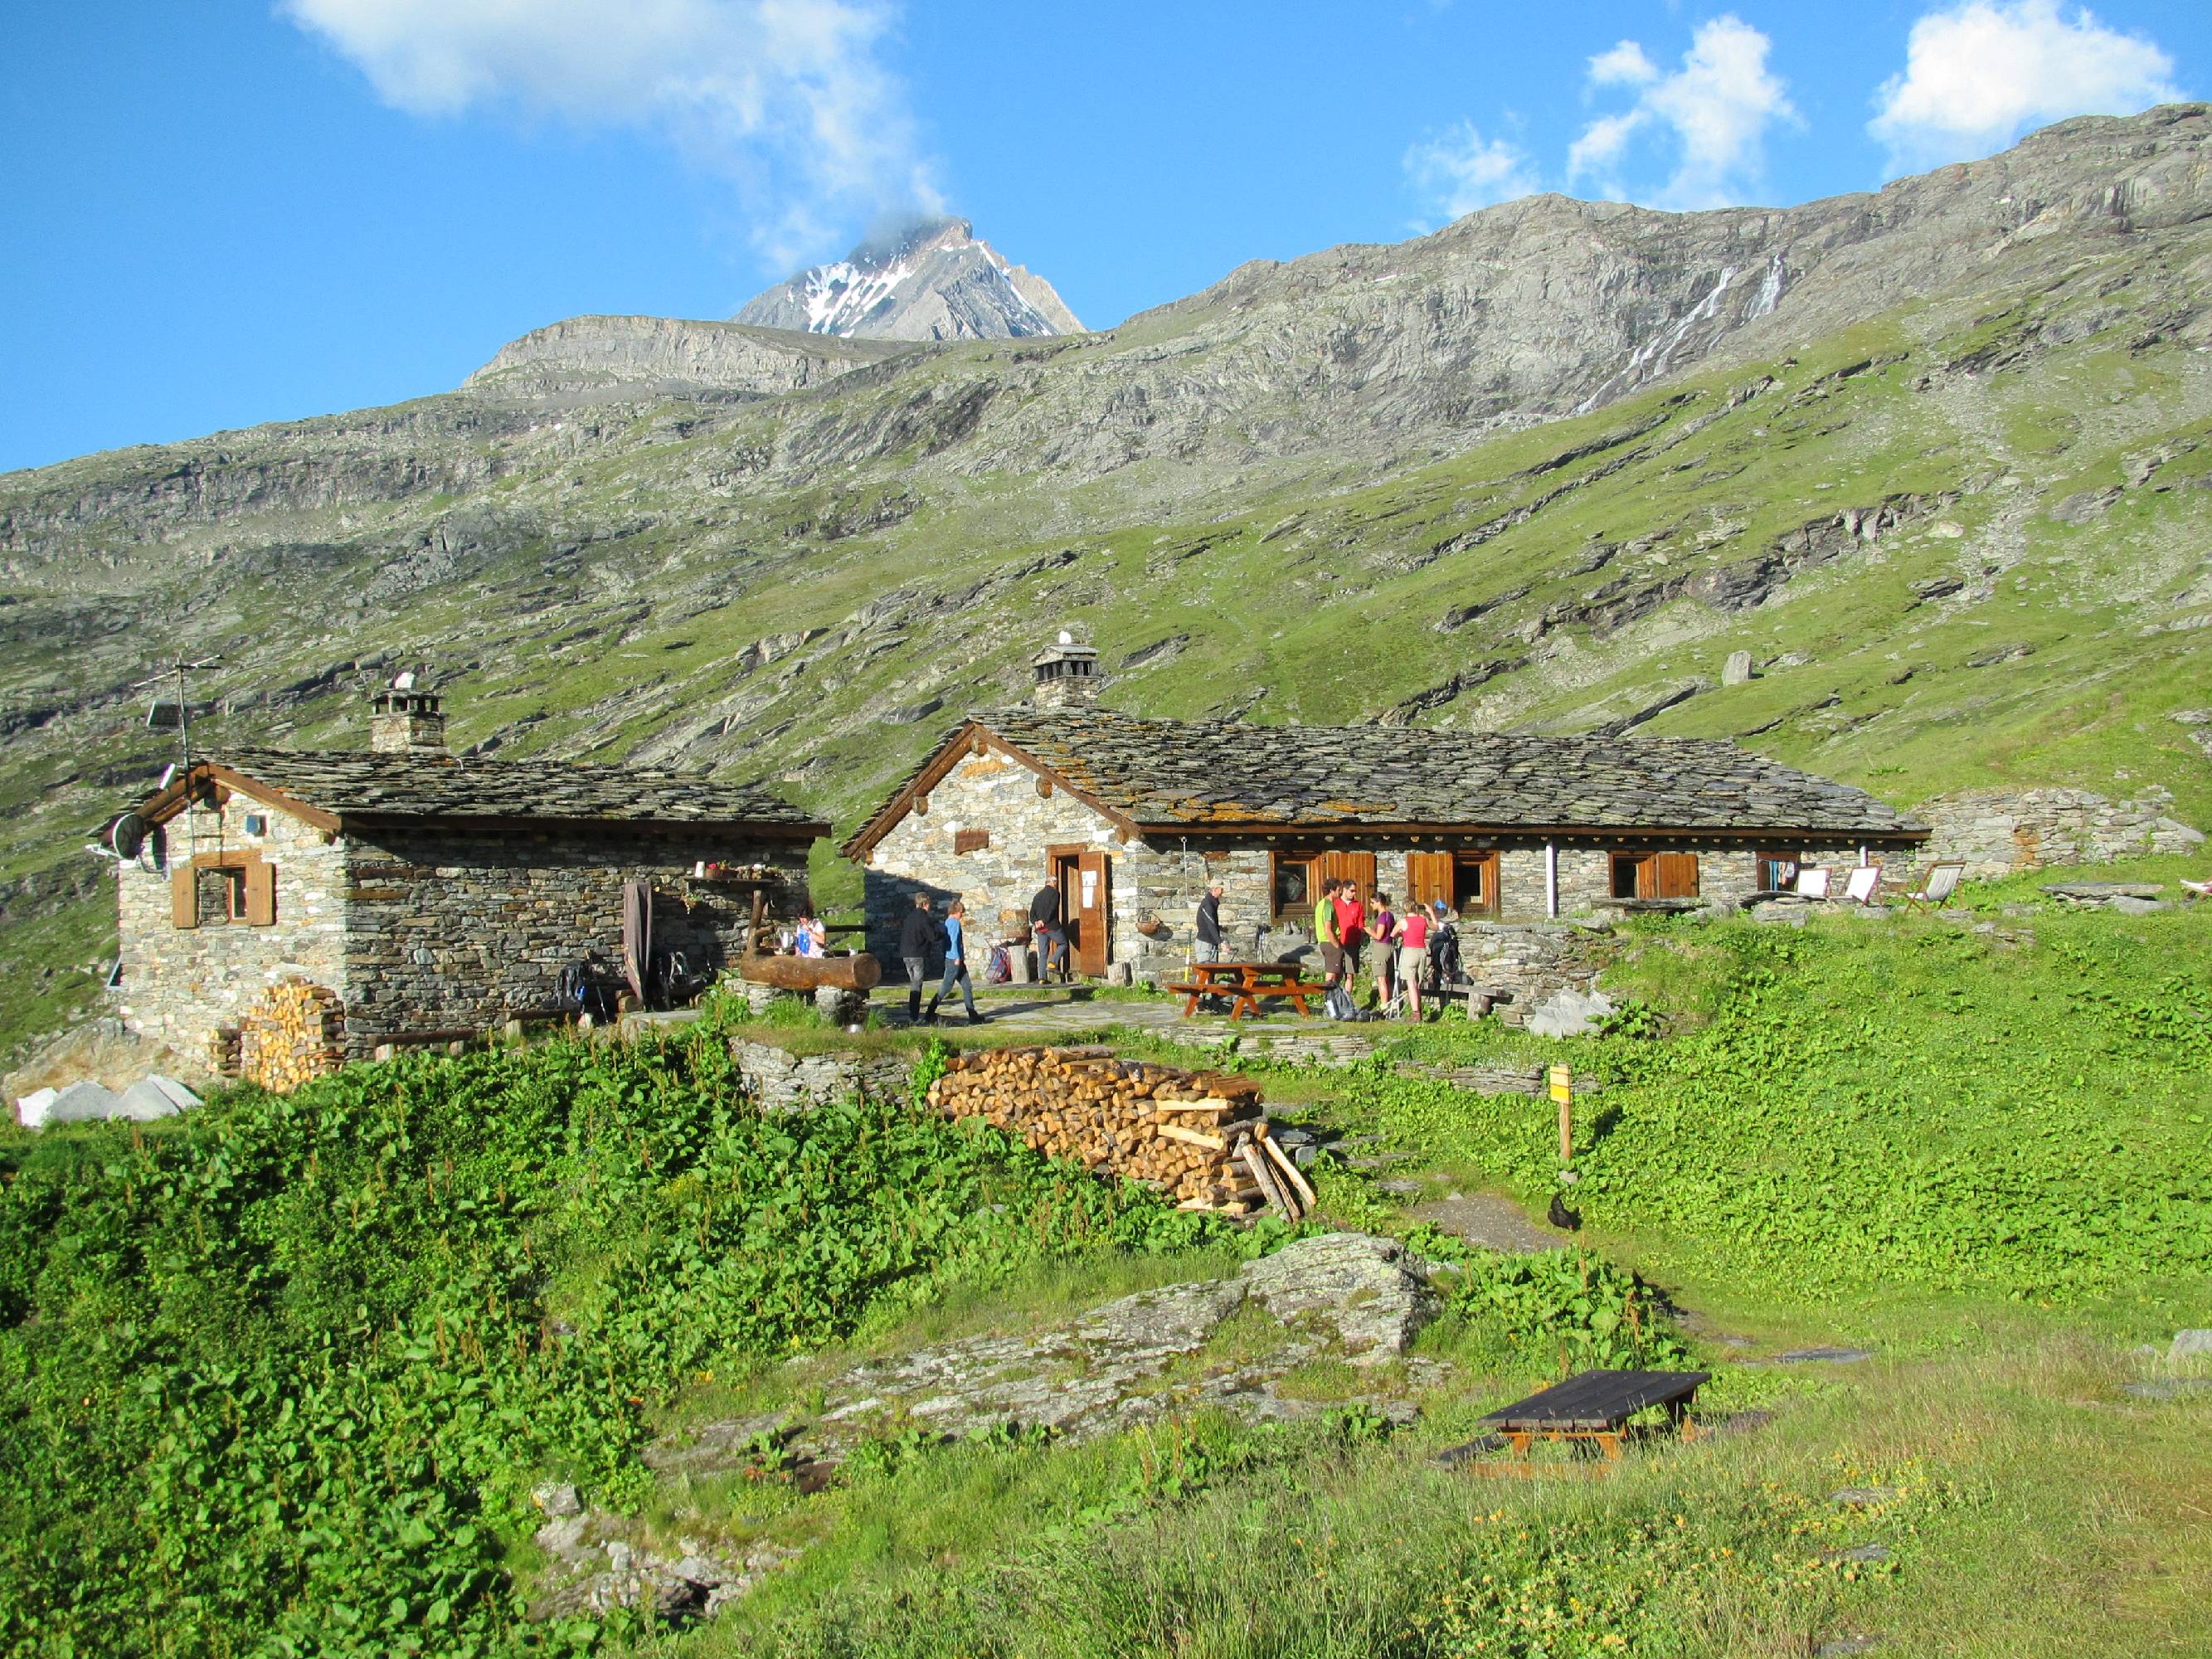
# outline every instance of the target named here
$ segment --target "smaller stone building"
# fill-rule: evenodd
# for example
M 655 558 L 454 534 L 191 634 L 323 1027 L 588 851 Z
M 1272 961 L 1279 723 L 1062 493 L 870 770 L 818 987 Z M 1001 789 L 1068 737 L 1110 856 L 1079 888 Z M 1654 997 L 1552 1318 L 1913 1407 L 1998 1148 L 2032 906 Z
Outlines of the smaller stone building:
M 977 934 L 993 942 L 1024 937 L 1026 907 L 1042 884 L 1060 889 L 1080 972 L 1165 977 L 1190 960 L 1194 909 L 1210 882 L 1222 882 L 1229 957 L 1266 961 L 1293 954 L 1310 943 L 1312 902 L 1325 878 L 1346 877 L 1404 905 L 1442 899 L 1468 923 L 1529 923 L 1590 915 L 1632 902 L 1672 898 L 1726 906 L 1775 886 L 1782 861 L 1907 863 L 1927 831 L 1868 793 L 1784 766 L 1720 741 L 1434 732 L 1375 726 L 1281 726 L 1136 718 L 1093 706 L 1097 676 L 1066 671 L 1066 645 L 1036 659 L 1041 697 L 1030 706 L 970 714 L 880 807 L 843 849 L 863 866 L 871 948 L 889 958 L 914 892 L 964 896 Z
M 121 1017 L 127 1028 L 191 1054 L 222 1054 L 227 1033 L 280 985 L 319 987 L 340 1053 L 358 1059 L 392 1037 L 486 1027 L 551 1006 L 562 970 L 587 965 L 604 982 L 623 979 L 624 895 L 649 896 L 653 955 L 681 951 L 693 971 L 716 969 L 744 950 L 756 912 L 787 920 L 805 904 L 809 846 L 829 827 L 763 789 L 651 768 L 455 757 L 446 752 L 437 696 L 402 685 L 376 694 L 368 753 L 232 749 L 201 761 L 137 806 L 137 856 L 118 866 Z

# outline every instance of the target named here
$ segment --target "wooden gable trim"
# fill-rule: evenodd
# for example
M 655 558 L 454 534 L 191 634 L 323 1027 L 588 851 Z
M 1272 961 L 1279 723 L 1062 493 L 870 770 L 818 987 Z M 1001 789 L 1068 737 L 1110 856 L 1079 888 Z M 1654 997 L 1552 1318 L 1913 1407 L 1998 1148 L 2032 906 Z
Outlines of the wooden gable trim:
M 219 794 L 224 788 L 292 816 L 312 827 L 335 834 L 343 828 L 339 816 L 310 805 L 221 763 L 198 761 L 186 775 L 150 798 L 139 808 L 141 817 L 150 823 L 165 823 L 185 810 L 189 798 L 198 787 L 213 782 Z
M 963 721 L 922 765 L 840 849 L 846 857 L 864 864 L 876 845 L 962 762 L 978 753 L 994 751 L 1023 765 L 1041 778 L 1104 817 L 1128 840 L 1138 837 L 1138 827 L 1132 819 L 1075 784 L 1061 773 L 996 734 L 979 721 Z

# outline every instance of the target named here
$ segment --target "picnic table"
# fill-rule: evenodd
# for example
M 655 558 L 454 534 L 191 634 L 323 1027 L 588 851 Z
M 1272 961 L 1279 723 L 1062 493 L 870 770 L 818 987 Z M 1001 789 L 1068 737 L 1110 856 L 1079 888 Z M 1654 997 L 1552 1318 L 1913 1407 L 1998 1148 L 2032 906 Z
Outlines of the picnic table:
M 1291 1001 L 1301 1017 L 1310 1017 L 1306 997 L 1322 993 L 1323 986 L 1304 978 L 1296 963 L 1192 963 L 1190 981 L 1169 985 L 1168 989 L 1187 996 L 1182 1017 L 1192 1018 L 1203 997 L 1220 997 L 1232 1000 L 1231 1020 L 1240 1020 L 1248 1011 L 1258 1017 L 1260 1000 L 1266 998 L 1285 998 Z
M 1527 1473 L 1532 1443 L 1540 1439 L 1598 1448 L 1609 1463 L 1622 1456 L 1628 1419 L 1649 1407 L 1664 1407 L 1669 1431 L 1685 1441 L 1696 1437 L 1687 1413 L 1698 1388 L 1711 1377 L 1708 1372 L 1595 1370 L 1578 1374 L 1492 1413 L 1480 1420 L 1493 1432 L 1442 1455 L 1439 1462 L 1462 1463 L 1478 1453 L 1510 1447 L 1516 1462 L 1494 1467 Z

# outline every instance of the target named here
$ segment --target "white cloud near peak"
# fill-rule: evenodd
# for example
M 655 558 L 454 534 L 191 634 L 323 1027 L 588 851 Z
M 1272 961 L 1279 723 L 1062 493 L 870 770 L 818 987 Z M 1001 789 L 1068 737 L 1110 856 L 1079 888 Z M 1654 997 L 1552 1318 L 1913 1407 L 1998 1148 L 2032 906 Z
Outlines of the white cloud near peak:
M 1624 40 L 1607 50 L 1588 59 L 1588 78 L 1593 85 L 1644 85 L 1659 78 L 1659 73 L 1638 42 Z
M 1765 133 L 1772 125 L 1799 120 L 1783 80 L 1768 67 L 1771 38 L 1730 13 L 1699 24 L 1678 70 L 1662 73 L 1638 42 L 1625 40 L 1588 61 L 1590 86 L 1638 88 L 1637 100 L 1630 108 L 1595 118 L 1575 140 L 1569 152 L 1570 179 L 1593 179 L 1607 194 L 1677 209 L 1707 208 L 1740 204 L 1763 176 Z M 1662 135 L 1673 147 L 1673 170 L 1662 185 L 1639 190 L 1625 185 L 1621 173 L 1634 139 Z
M 2172 82 L 2173 60 L 2150 40 L 2106 27 L 2085 7 L 2064 13 L 2055 0 L 1967 0 L 1963 3 L 1923 14 L 1909 31 L 1905 69 L 1882 85 L 1868 131 L 1889 149 L 1892 173 L 1985 155 L 2004 147 L 2036 125 L 2080 113 L 2125 114 L 2184 96 Z
M 1494 204 L 1535 193 L 1541 186 L 1532 161 L 1519 146 L 1503 137 L 1486 138 L 1472 122 L 1463 122 L 1410 148 L 1402 161 L 1407 174 L 1429 209 L 1447 222 Z
M 482 106 L 556 116 L 581 126 L 630 125 L 659 131 L 694 161 L 735 179 L 755 221 L 754 242 L 780 265 L 826 250 L 824 239 L 851 223 L 894 210 L 942 207 L 899 86 L 879 57 L 891 15 L 873 0 L 280 0 L 281 11 L 358 67 L 385 101 L 417 116 L 453 116 Z

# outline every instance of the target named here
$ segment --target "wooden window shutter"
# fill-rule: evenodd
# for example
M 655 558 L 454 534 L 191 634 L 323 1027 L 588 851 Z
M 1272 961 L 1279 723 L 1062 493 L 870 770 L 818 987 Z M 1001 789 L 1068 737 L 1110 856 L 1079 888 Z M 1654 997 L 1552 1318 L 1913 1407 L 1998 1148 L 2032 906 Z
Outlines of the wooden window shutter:
M 1408 907 L 1426 907 L 1439 900 L 1449 907 L 1453 899 L 1454 859 L 1452 854 L 1414 852 L 1407 854 L 1406 885 Z
M 1698 868 L 1697 854 L 1682 853 L 1658 853 L 1649 860 L 1652 874 L 1653 896 L 1662 898 L 1693 898 L 1698 896 Z
M 991 844 L 990 831 L 987 829 L 967 829 L 956 831 L 954 836 L 954 851 L 957 857 L 988 849 Z
M 256 858 L 245 866 L 245 919 L 248 926 L 266 927 L 273 925 L 276 920 L 276 866 Z
M 1350 880 L 1358 885 L 1364 898 L 1371 892 L 1376 884 L 1376 856 L 1370 853 L 1330 852 L 1323 854 L 1318 862 L 1322 880 Z
M 190 860 L 175 865 L 171 874 L 173 925 L 180 929 L 196 928 L 198 925 L 198 871 Z

